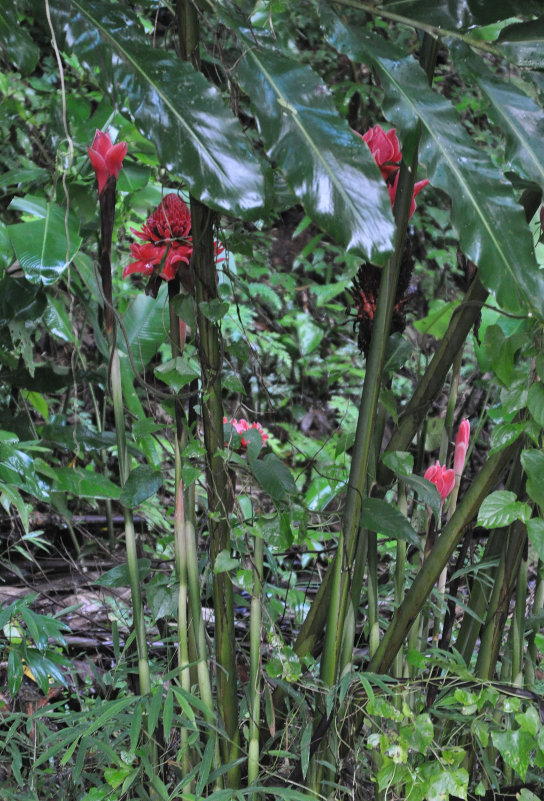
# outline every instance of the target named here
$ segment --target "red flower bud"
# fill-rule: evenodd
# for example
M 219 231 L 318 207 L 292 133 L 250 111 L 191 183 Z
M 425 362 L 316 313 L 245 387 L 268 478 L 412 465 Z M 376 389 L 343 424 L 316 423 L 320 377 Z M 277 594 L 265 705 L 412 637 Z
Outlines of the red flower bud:
M 99 195 L 101 194 L 106 184 L 109 177 L 113 176 L 116 180 L 122 167 L 123 160 L 127 152 L 127 142 L 120 142 L 114 145 L 109 134 L 97 129 L 92 144 L 88 149 L 88 154 L 97 178 Z
M 370 149 L 382 173 L 383 178 L 386 180 L 398 170 L 402 158 L 399 143 L 395 129 L 393 129 L 386 133 L 379 124 L 368 130 L 362 137 Z
M 394 206 L 399 176 L 399 169 L 402 158 L 400 146 L 395 129 L 385 132 L 379 124 L 368 130 L 364 135 L 357 134 L 366 142 L 372 153 L 384 179 L 387 183 L 392 207 Z M 416 208 L 415 197 L 429 182 L 427 178 L 415 183 L 410 210 L 411 217 Z

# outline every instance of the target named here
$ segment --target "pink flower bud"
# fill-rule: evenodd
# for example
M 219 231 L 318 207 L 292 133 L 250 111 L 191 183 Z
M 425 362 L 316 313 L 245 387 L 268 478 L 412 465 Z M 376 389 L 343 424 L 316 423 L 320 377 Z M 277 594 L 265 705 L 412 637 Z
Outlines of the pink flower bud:
M 467 419 L 463 419 L 459 427 L 455 443 L 454 466 L 454 475 L 460 477 L 463 471 L 466 455 L 468 448 L 470 436 L 470 424 Z
M 436 486 L 442 501 L 446 499 L 454 487 L 455 481 L 455 475 L 454 470 L 448 469 L 444 466 L 440 465 L 438 459 L 435 464 L 429 467 L 424 474 L 424 478 L 432 482 Z
M 112 176 L 117 179 L 121 170 L 123 160 L 127 152 L 127 142 L 120 142 L 114 145 L 109 134 L 97 129 L 92 144 L 88 151 L 89 157 L 97 178 L 99 195 L 101 194 L 106 184 L 109 177 Z

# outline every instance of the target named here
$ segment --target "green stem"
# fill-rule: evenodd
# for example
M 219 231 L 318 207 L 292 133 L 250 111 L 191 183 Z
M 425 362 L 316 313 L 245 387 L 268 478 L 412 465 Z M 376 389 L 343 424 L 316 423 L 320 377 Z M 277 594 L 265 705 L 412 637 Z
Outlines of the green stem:
M 189 663 L 189 632 L 188 601 L 190 608 L 193 629 L 198 681 L 201 697 L 207 709 L 206 720 L 210 727 L 211 736 L 215 739 L 215 719 L 211 681 L 208 666 L 208 654 L 202 610 L 200 591 L 200 580 L 194 524 L 194 485 L 184 490 L 181 474 L 181 453 L 184 441 L 188 438 L 181 398 L 175 397 L 175 469 L 176 507 L 175 536 L 179 586 L 178 601 L 178 640 L 180 659 L 179 669 L 183 687 L 189 691 L 191 686 Z M 174 279 L 168 283 L 169 301 L 170 333 L 173 359 L 179 357 L 182 352 L 180 328 L 185 325 L 175 313 L 173 302 L 179 293 L 179 281 Z M 215 768 L 220 763 L 216 752 L 215 757 Z
M 110 380 L 118 450 L 120 484 L 124 488 L 130 472 L 130 465 L 126 440 L 124 407 L 119 352 L 116 345 L 116 326 L 112 295 L 111 250 L 115 212 L 116 186 L 116 178 L 111 174 L 99 196 L 101 225 L 100 259 L 102 290 L 104 302 L 104 323 L 110 346 Z M 147 648 L 147 637 L 138 566 L 137 544 L 132 509 L 123 506 L 125 529 L 125 543 L 132 603 L 133 619 L 138 656 L 139 691 L 141 695 L 151 695 L 150 671 Z M 152 737 L 152 732 L 148 731 L 149 739 L 148 746 L 153 775 L 157 773 L 158 759 L 156 743 Z M 155 796 L 154 790 L 150 787 L 151 798 Z M 149 719 L 146 715 L 146 727 Z
M 403 164 L 401 168 L 395 206 L 397 221 L 397 232 L 394 253 L 383 270 L 367 363 L 348 484 L 341 532 L 333 572 L 337 585 L 336 576 L 341 573 L 340 598 L 329 597 L 328 615 L 321 670 L 321 677 L 327 686 L 332 686 L 336 679 L 352 564 L 357 545 L 357 535 L 359 530 L 361 510 L 381 385 L 387 344 L 403 254 L 403 247 L 413 193 L 414 169 L 410 170 Z
M 248 765 L 248 786 L 257 781 L 259 772 L 259 732 L 261 701 L 261 658 L 262 610 L 261 606 L 264 546 L 264 541 L 262 537 L 256 536 L 254 542 L 253 567 L 253 592 L 251 604 L 250 640 L 250 727 Z M 255 795 L 255 801 L 259 797 Z
M 368 614 L 369 636 L 369 653 L 371 658 L 377 649 L 379 644 L 379 634 L 378 593 L 378 558 L 377 535 L 375 532 L 368 532 L 368 552 L 367 556 L 368 570 L 367 590 L 368 596 Z
M 178 586 L 178 640 L 177 645 L 179 680 L 182 687 L 187 693 L 191 693 L 191 677 L 190 673 L 188 603 L 189 594 L 188 583 L 187 550 L 185 546 L 186 537 L 184 491 L 181 473 L 182 462 L 181 457 L 181 417 L 180 400 L 175 398 L 175 438 L 174 445 L 175 467 L 175 508 L 174 531 L 176 570 Z M 172 347 L 172 355 L 174 359 L 181 354 L 179 326 L 180 320 L 175 314 L 172 303 L 180 284 L 175 279 L 168 284 L 169 304 L 170 332 Z M 189 730 L 184 726 L 180 726 L 180 735 L 183 771 L 187 776 L 191 769 L 191 761 L 189 749 Z M 187 789 L 190 793 L 193 788 L 191 783 Z
M 394 578 L 395 608 L 399 608 L 404 596 L 404 589 L 406 566 L 406 542 L 398 538 L 396 546 L 395 579 Z M 398 496 L 398 509 L 405 517 L 407 513 L 407 505 L 406 488 L 404 482 L 399 481 Z M 401 651 L 395 657 L 393 670 L 394 674 L 397 678 L 401 678 L 404 672 L 403 655 Z
M 342 643 L 342 651 L 340 663 L 340 674 L 343 675 L 352 669 L 353 659 L 353 650 L 355 638 L 356 624 L 358 617 L 359 607 L 368 552 L 368 531 L 362 527 L 358 535 L 358 541 L 353 568 L 351 595 L 351 600 L 344 624 L 344 633 Z
M 507 543 L 507 547 L 500 565 L 501 569 L 494 584 L 492 595 L 488 608 L 475 670 L 477 677 L 492 680 L 504 637 L 504 629 L 509 611 L 511 598 L 517 577 L 522 557 L 526 547 L 527 537 L 525 526 L 521 522 L 517 521 L 510 526 Z
M 402 451 L 408 448 L 428 412 L 430 406 L 442 390 L 448 372 L 472 327 L 478 318 L 488 293 L 476 275 L 470 286 L 464 300 L 453 315 L 445 335 L 441 341 L 430 364 L 400 418 L 398 428 L 386 448 L 386 452 Z M 392 473 L 382 466 L 378 478 L 380 484 L 387 485 L 392 479 Z
M 525 684 L 526 688 L 532 690 L 535 686 L 535 672 L 537 664 L 537 654 L 536 637 L 539 627 L 535 624 L 530 632 L 528 637 L 527 656 L 525 675 Z M 544 562 L 539 559 L 537 566 L 537 576 L 532 609 L 532 616 L 536 618 L 542 611 L 544 604 Z
M 526 540 L 519 567 L 516 585 L 516 593 L 515 609 L 511 624 L 512 628 L 512 683 L 516 686 L 521 687 L 523 683 L 524 647 L 527 593 L 528 575 L 527 577 L 528 565 L 528 549 Z
M 412 624 L 428 597 L 435 583 L 463 535 L 465 528 L 475 516 L 482 502 L 500 478 L 502 472 L 515 450 L 515 444 L 487 457 L 487 461 L 467 492 L 452 518 L 447 523 L 406 595 L 402 604 L 395 613 L 375 655 L 369 665 L 369 671 L 383 673 L 387 671 L 404 641 Z
M 140 692 L 143 696 L 151 692 L 151 686 L 144 615 L 138 567 L 137 546 L 132 510 L 124 506 L 125 538 L 134 623 L 138 654 L 138 667 Z M 125 484 L 130 471 L 130 467 L 126 442 L 124 412 L 119 354 L 118 349 L 114 346 L 112 354 L 110 371 L 113 407 L 118 447 L 119 468 L 121 485 Z
M 202 380 L 202 416 L 206 457 L 210 551 L 212 569 L 220 552 L 230 549 L 230 532 L 228 516 L 229 496 L 229 481 L 223 454 L 224 442 L 221 376 L 222 362 L 222 339 L 218 323 L 210 321 L 203 312 L 204 305 L 217 301 L 217 282 L 214 247 L 213 213 L 196 199 L 191 198 L 192 231 L 194 247 L 192 263 L 195 285 L 197 313 L 198 347 Z M 221 742 L 223 764 L 237 762 L 240 756 L 238 718 L 237 675 L 235 658 L 236 644 L 234 627 L 233 588 L 227 572 L 213 573 L 213 588 L 215 623 L 215 653 L 217 669 L 217 699 L 219 710 L 227 735 Z M 239 787 L 239 764 L 234 764 L 227 774 L 229 787 Z
M 187 693 L 191 692 L 190 664 L 189 653 L 187 608 L 188 604 L 188 590 L 186 552 L 183 546 L 185 536 L 184 527 L 185 523 L 184 516 L 183 489 L 181 485 L 180 470 L 180 459 L 176 452 L 176 496 L 175 519 L 175 545 L 176 567 L 178 586 L 178 640 L 177 644 L 179 679 L 181 686 Z M 190 772 L 191 766 L 189 751 L 189 732 L 185 726 L 181 726 L 180 735 L 183 771 L 186 776 Z M 189 787 L 188 792 L 193 790 Z

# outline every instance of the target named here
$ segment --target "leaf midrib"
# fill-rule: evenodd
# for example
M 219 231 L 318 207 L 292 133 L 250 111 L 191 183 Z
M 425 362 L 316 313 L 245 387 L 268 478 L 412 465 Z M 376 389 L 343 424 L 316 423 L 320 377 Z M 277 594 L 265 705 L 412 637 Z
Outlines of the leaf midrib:
M 84 8 L 78 0 L 72 0 L 72 4 L 96 26 L 103 38 L 109 42 L 113 49 L 117 49 L 118 51 L 152 89 L 153 88 L 178 121 L 181 127 L 185 129 L 190 139 L 192 139 L 201 150 L 207 153 L 210 157 L 217 170 L 226 180 L 227 185 L 230 185 L 229 176 L 220 163 L 209 149 L 205 147 L 201 140 L 178 112 L 175 107 L 168 98 L 150 78 L 131 55 L 100 23 L 92 14 Z
M 362 216 L 357 207 L 348 194 L 343 191 L 343 185 L 337 180 L 333 171 L 329 169 L 327 163 L 322 156 L 319 150 L 314 144 L 313 140 L 300 120 L 298 115 L 293 114 L 290 110 L 292 105 L 264 65 L 258 58 L 255 51 L 251 50 L 249 53 L 255 61 L 265 77 L 269 81 L 277 96 L 283 101 L 282 108 L 289 112 L 291 119 L 299 129 L 309 145 L 316 158 L 322 165 L 326 173 L 330 176 L 331 182 L 336 188 L 340 195 L 345 200 L 346 204 L 351 210 L 356 219 Z M 308 107 L 304 106 L 298 106 L 304 114 Z
M 544 166 L 533 149 L 529 144 L 530 138 L 528 133 L 526 132 L 527 139 L 518 135 L 518 127 L 515 126 L 512 116 L 506 114 L 503 108 L 497 101 L 495 97 L 495 91 L 500 92 L 500 87 L 496 91 L 492 84 L 484 80 L 477 78 L 477 82 L 493 103 L 493 106 L 500 116 L 508 128 L 520 147 L 524 149 L 530 157 L 531 161 L 534 165 L 535 169 L 541 176 L 544 185 Z M 528 96 L 517 93 L 523 99 L 531 100 Z
M 464 178 L 462 173 L 457 167 L 454 161 L 448 155 L 447 151 L 441 146 L 440 141 L 434 133 L 431 125 L 427 123 L 426 117 L 419 108 L 405 92 L 402 86 L 395 79 L 391 71 L 387 69 L 379 58 L 374 59 L 381 70 L 386 74 L 387 78 L 397 89 L 405 101 L 421 121 L 425 127 L 429 135 L 444 158 L 471 202 L 471 204 L 487 233 L 496 250 L 508 271 L 516 279 L 510 264 L 509 260 L 503 251 L 495 237 L 485 215 L 483 215 L 475 198 Z M 437 95 L 439 99 L 443 100 L 442 96 Z

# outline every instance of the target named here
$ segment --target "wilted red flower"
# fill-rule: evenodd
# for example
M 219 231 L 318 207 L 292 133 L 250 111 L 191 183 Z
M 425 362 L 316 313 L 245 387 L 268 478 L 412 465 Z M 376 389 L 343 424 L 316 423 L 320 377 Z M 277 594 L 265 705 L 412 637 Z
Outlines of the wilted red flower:
M 112 176 L 117 179 L 121 170 L 123 160 L 127 152 L 127 142 L 120 142 L 114 145 L 109 134 L 99 130 L 96 130 L 92 145 L 88 149 L 88 154 L 97 178 L 99 195 L 101 194 L 107 182 L 108 178 Z
M 248 443 L 242 435 L 244 431 L 255 429 L 260 432 L 262 439 L 262 443 L 264 446 L 269 436 L 263 429 L 259 422 L 249 423 L 246 419 L 242 418 L 238 420 L 233 418 L 229 421 L 226 416 L 223 419 L 223 424 L 230 423 L 234 429 L 241 437 L 241 445 L 243 448 L 247 447 Z
M 444 466 L 440 465 L 438 459 L 435 464 L 429 467 L 424 474 L 424 478 L 432 482 L 437 488 L 440 496 L 442 500 L 445 500 L 453 489 L 455 482 L 455 474 L 453 469 L 448 469 Z
M 399 169 L 402 157 L 398 140 L 395 129 L 385 132 L 379 124 L 368 130 L 364 135 L 359 134 L 369 147 L 381 172 L 384 179 L 387 183 L 392 207 L 395 201 L 399 175 Z M 428 178 L 415 183 L 410 211 L 411 217 L 416 208 L 415 198 L 422 188 L 429 183 Z
M 467 419 L 463 419 L 460 424 L 455 443 L 454 464 L 454 475 L 460 477 L 462 474 L 463 470 L 470 437 L 470 424 Z
M 353 286 L 348 290 L 354 300 L 354 306 L 348 311 L 356 313 L 353 323 L 358 336 L 358 346 L 361 353 L 368 354 L 380 285 L 382 269 L 369 263 L 363 263 L 353 281 Z M 414 262 L 411 254 L 410 239 L 406 237 L 404 244 L 399 276 L 395 294 L 395 301 L 390 329 L 391 333 L 404 331 L 406 324 L 406 303 L 409 299 L 408 293 Z
M 160 277 L 167 281 L 173 280 L 177 273 L 177 264 L 181 262 L 188 265 L 192 254 L 191 219 L 189 208 L 176 194 L 171 193 L 165 196 L 157 208 L 148 218 L 141 231 L 130 229 L 136 236 L 143 240 L 145 244 L 135 243 L 130 246 L 132 256 L 136 259 L 123 270 L 123 278 L 136 272 L 150 276 L 161 267 Z

